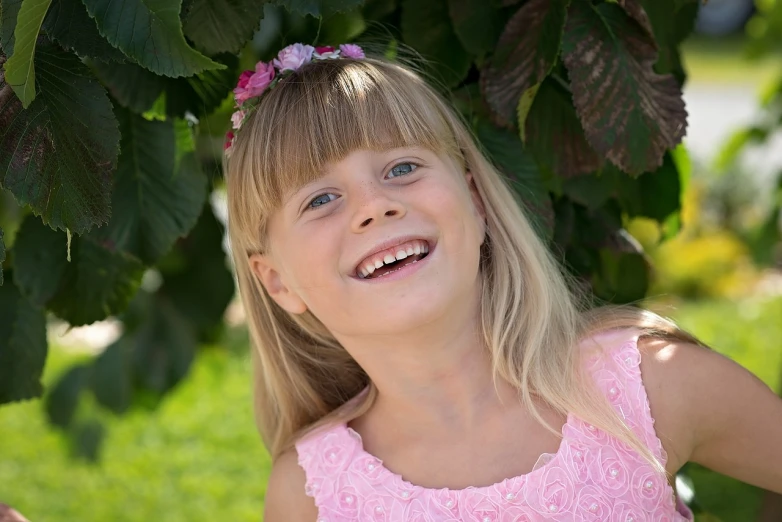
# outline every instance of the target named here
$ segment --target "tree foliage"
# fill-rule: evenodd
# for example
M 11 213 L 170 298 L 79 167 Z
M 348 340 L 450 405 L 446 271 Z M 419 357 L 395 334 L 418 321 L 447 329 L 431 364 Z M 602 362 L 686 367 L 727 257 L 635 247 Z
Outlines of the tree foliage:
M 95 362 L 73 368 L 52 389 L 45 402 L 51 421 L 87 443 L 84 455 L 93 455 L 103 432 L 92 423 L 73 424 L 78 401 L 86 393 L 113 413 L 155 403 L 185 376 L 198 345 L 216 339 L 235 287 L 222 246 L 223 228 L 209 203 L 212 192 L 221 190 L 220 145 L 231 110 L 231 92 L 241 71 L 271 57 L 285 44 L 301 41 L 321 45 L 358 41 L 393 56 L 411 48 L 424 60 L 436 85 L 453 100 L 546 239 L 574 276 L 603 300 L 628 303 L 645 295 L 651 268 L 638 244 L 623 229 L 623 220 L 637 215 L 652 218 L 669 235 L 676 233 L 685 152 L 678 146 L 686 130 L 679 45 L 692 28 L 697 10 L 696 0 L 447 0 L 279 0 L 273 3 L 238 0 L 127 0 L 0 0 L 0 187 L 12 197 L 0 197 L 0 283 L 0 403 L 41 396 L 40 376 L 46 356 L 45 319 L 47 312 L 76 326 L 115 316 L 123 322 L 122 335 Z

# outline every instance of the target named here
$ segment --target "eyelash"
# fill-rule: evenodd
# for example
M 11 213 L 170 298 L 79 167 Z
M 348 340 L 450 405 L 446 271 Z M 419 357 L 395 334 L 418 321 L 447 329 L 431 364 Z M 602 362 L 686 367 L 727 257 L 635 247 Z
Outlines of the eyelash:
M 326 204 L 338 198 L 334 194 L 330 193 L 323 193 L 314 197 L 306 206 L 305 210 L 313 210 Z M 418 168 L 421 166 L 416 163 L 407 161 L 409 162 L 401 162 L 395 165 L 389 170 L 389 174 L 393 172 L 397 168 L 404 165 L 408 165 L 413 168 L 408 172 L 394 176 L 391 179 L 411 174 Z M 327 201 L 313 206 L 314 202 L 324 197 L 325 196 L 335 196 Z

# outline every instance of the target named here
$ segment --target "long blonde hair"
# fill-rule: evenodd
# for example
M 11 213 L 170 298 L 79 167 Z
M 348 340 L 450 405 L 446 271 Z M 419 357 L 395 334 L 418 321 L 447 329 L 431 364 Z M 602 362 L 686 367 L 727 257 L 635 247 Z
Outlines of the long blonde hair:
M 540 415 L 532 400 L 535 396 L 563 414 L 572 413 L 632 446 L 662 474 L 665 470 L 650 450 L 624 423 L 578 365 L 580 341 L 604 330 L 629 327 L 638 329 L 641 335 L 662 336 L 693 342 L 698 341 L 656 314 L 629 307 L 587 308 L 544 243 L 539 239 L 504 179 L 481 152 L 466 125 L 447 104 L 419 75 L 400 65 L 376 59 L 354 60 L 341 59 L 311 62 L 284 79 L 264 97 L 244 125 L 224 162 L 227 187 L 229 235 L 241 297 L 248 319 L 254 367 L 255 409 L 260 432 L 274 458 L 287 449 L 306 431 L 333 422 L 344 422 L 366 413 L 377 394 L 369 378 L 319 320 L 308 312 L 299 316 L 290 315 L 273 302 L 249 266 L 248 255 L 267 250 L 266 229 L 268 220 L 289 191 L 317 177 L 325 164 L 340 160 L 356 149 L 382 150 L 394 147 L 419 146 L 449 158 L 471 173 L 486 210 L 487 236 L 481 261 L 482 295 L 480 310 L 483 336 L 492 358 L 495 377 L 505 379 L 519 390 L 521 399 L 542 424 L 560 436 Z

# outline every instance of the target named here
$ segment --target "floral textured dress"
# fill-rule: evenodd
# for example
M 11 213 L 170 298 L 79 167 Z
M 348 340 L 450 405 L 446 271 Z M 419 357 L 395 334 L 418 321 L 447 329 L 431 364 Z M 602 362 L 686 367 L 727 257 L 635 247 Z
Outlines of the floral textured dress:
M 641 522 L 692 521 L 692 512 L 677 499 L 667 480 L 656 473 L 642 457 L 628 446 L 570 413 L 562 430 L 563 438 L 557 453 L 542 455 L 534 469 L 527 474 L 507 479 L 493 485 L 456 490 L 424 488 L 407 482 L 384 466 L 382 461 L 365 451 L 359 434 L 343 424 L 315 432 L 297 443 L 299 463 L 306 473 L 306 494 L 313 498 L 319 512 L 318 522 L 381 521 L 451 522 L 456 521 L 494 522 L 579 521 Z M 603 334 L 596 339 L 606 350 L 585 354 L 584 363 L 600 388 L 625 421 L 663 464 L 667 457 L 660 441 L 656 435 L 646 392 L 642 382 L 636 332 L 626 330 Z

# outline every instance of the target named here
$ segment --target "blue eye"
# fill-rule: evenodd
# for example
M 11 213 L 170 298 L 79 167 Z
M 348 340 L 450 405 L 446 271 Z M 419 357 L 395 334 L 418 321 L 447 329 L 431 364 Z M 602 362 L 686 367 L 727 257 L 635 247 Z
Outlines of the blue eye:
M 416 169 L 418 165 L 411 163 L 400 163 L 392 168 L 389 173 L 389 177 L 393 178 L 405 175 L 410 173 Z
M 314 198 L 309 202 L 307 208 L 313 209 L 326 204 L 338 198 L 336 195 L 330 193 L 326 193 L 318 196 Z

